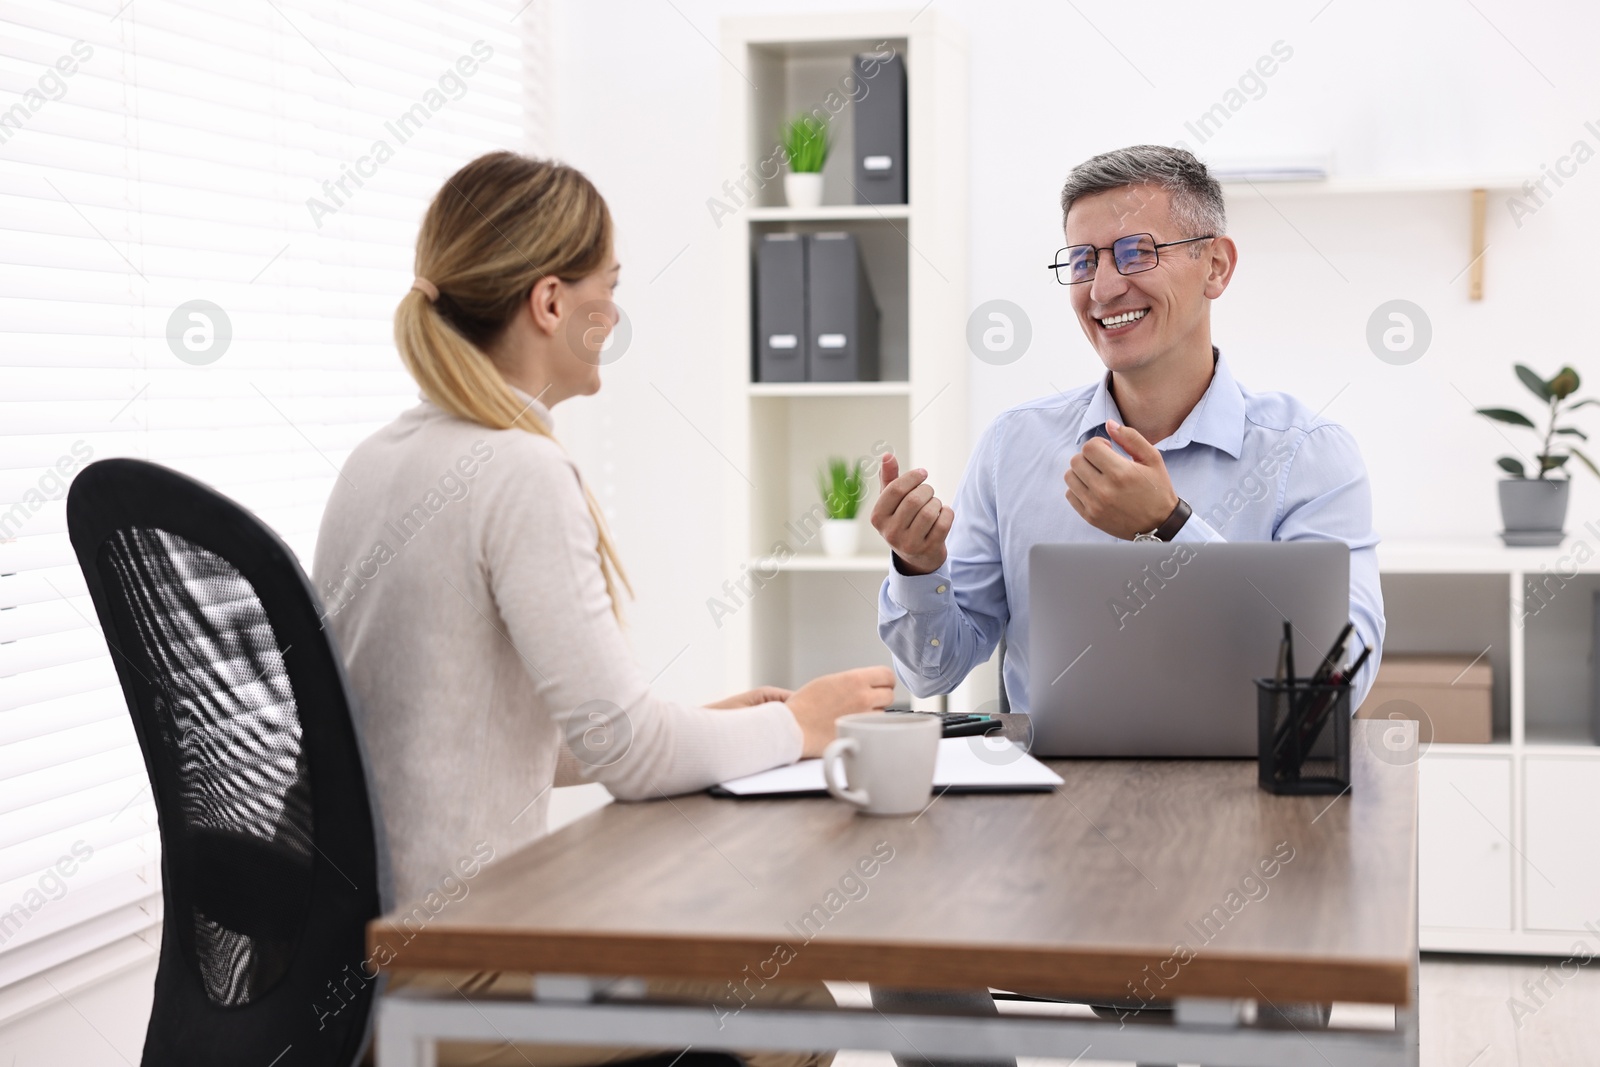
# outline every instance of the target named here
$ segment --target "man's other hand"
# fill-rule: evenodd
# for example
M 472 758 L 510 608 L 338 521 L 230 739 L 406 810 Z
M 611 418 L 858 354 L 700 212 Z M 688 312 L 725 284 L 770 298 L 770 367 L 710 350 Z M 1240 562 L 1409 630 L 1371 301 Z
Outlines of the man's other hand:
M 1112 440 L 1128 454 L 1125 458 L 1103 438 L 1093 436 L 1071 460 L 1064 476 L 1067 501 L 1091 526 L 1128 541 L 1138 533 L 1153 530 L 1169 517 L 1179 502 L 1160 452 L 1135 429 L 1110 420 L 1105 425 Z

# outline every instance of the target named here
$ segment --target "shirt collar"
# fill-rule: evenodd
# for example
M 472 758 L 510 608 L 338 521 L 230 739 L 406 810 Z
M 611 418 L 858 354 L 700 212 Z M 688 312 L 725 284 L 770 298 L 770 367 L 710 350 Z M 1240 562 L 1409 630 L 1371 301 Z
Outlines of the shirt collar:
M 1245 409 L 1244 396 L 1219 350 L 1213 345 L 1214 369 L 1208 388 L 1174 433 L 1155 445 L 1159 451 L 1168 451 L 1184 447 L 1191 443 L 1209 444 L 1237 459 L 1241 453 L 1244 433 Z M 1075 439 L 1080 447 L 1090 436 L 1107 436 L 1104 425 L 1107 420 L 1123 421 L 1110 389 L 1111 375 L 1109 370 L 1100 380 L 1078 424 Z

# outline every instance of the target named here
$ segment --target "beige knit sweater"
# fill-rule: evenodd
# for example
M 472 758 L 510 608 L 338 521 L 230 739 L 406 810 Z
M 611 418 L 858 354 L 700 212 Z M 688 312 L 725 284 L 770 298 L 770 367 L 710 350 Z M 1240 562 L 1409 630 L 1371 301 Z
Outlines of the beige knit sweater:
M 315 550 L 314 577 L 358 700 L 357 719 L 372 765 L 400 903 L 420 899 L 488 847 L 501 856 L 544 835 L 550 787 L 597 780 L 623 800 L 695 791 L 713 783 L 793 761 L 801 755 L 802 733 L 784 703 L 721 711 L 680 705 L 653 695 L 612 613 L 596 548 L 596 534 L 573 462 L 555 441 L 521 430 L 494 431 L 449 415 L 426 400 L 360 444 L 348 458 L 328 503 Z M 551 426 L 549 410 L 522 394 L 544 426 Z

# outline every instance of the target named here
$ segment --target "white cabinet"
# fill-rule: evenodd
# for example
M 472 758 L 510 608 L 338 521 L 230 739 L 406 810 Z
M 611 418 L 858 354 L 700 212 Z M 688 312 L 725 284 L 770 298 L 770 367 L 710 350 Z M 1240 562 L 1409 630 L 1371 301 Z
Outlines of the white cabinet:
M 1421 758 L 1419 813 L 1419 937 L 1422 951 L 1570 956 L 1576 937 L 1600 935 L 1600 750 L 1590 724 L 1600 641 L 1593 606 L 1600 598 L 1600 557 L 1581 551 L 1582 540 L 1600 533 L 1600 527 L 1586 527 L 1561 546 L 1513 549 L 1485 539 L 1425 543 L 1383 543 L 1378 550 L 1386 614 L 1385 653 L 1468 653 L 1492 667 L 1493 740 L 1486 744 L 1432 744 Z
M 1556 931 L 1582 931 L 1588 922 L 1600 926 L 1600 762 L 1589 758 L 1527 757 L 1524 762 L 1525 794 L 1524 926 L 1529 929 Z
M 1430 754 L 1421 761 L 1419 811 L 1419 922 L 1423 927 L 1507 931 L 1512 930 L 1511 765 L 1510 757 L 1464 757 Z

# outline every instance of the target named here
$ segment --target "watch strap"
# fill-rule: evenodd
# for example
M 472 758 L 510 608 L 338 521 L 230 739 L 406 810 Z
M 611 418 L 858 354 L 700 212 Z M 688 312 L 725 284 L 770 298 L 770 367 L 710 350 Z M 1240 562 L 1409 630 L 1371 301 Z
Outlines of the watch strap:
M 1151 533 L 1156 539 L 1166 542 L 1171 541 L 1184 526 L 1192 514 L 1192 508 L 1190 504 L 1180 497 L 1172 513 Z

